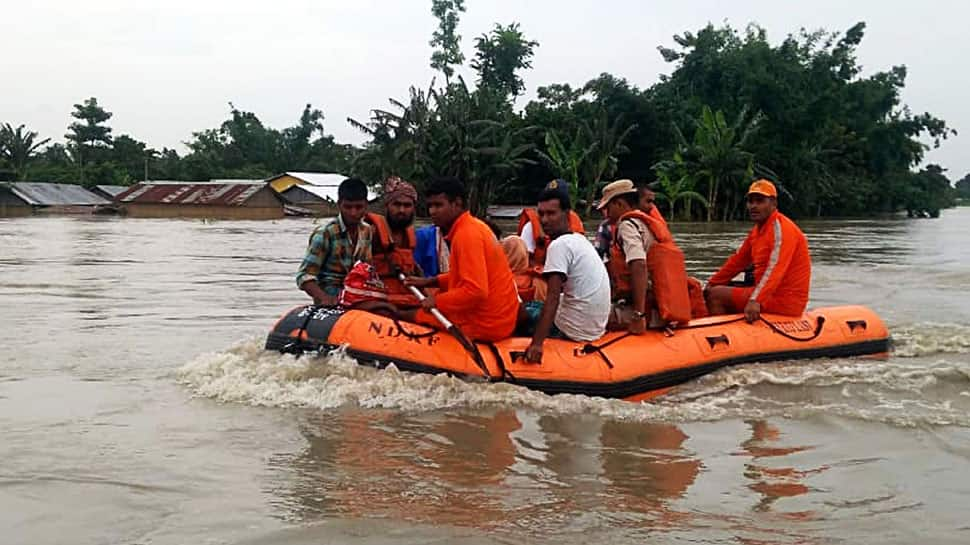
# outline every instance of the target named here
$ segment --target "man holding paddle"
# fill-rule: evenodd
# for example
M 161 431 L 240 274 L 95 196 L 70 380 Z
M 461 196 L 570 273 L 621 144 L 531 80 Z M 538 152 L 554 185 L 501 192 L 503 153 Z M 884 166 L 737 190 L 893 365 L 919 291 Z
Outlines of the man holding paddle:
M 467 194 L 464 185 L 455 177 L 441 177 L 432 180 L 425 190 L 426 201 L 432 222 L 441 229 L 450 248 L 449 272 L 430 278 L 408 277 L 405 284 L 419 288 L 439 287 L 441 291 L 435 296 L 427 296 L 416 311 L 406 311 L 401 314 L 406 319 L 440 328 L 441 322 L 432 315 L 431 310 L 435 308 L 471 339 L 487 341 L 497 341 L 511 336 L 516 325 L 519 303 L 513 276 L 503 251 L 491 230 L 485 223 L 471 215 L 465 208 Z

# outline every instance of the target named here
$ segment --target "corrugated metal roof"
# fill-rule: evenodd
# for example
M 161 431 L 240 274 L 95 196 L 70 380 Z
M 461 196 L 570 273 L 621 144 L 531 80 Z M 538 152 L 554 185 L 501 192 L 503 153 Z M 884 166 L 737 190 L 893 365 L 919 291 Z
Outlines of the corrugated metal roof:
M 343 181 L 349 177 L 338 173 L 322 173 L 300 172 L 285 172 L 284 174 L 272 177 L 277 178 L 281 176 L 286 175 L 299 179 L 309 184 L 319 186 L 330 186 L 337 187 Z
M 260 179 L 212 179 L 206 183 L 215 184 L 265 184 L 267 181 Z
M 108 200 L 78 185 L 72 184 L 46 183 L 40 182 L 10 182 L 9 186 L 12 192 L 30 205 L 39 206 L 53 206 L 102 205 L 111 204 Z
M 238 206 L 242 205 L 255 194 L 267 187 L 265 181 L 258 184 L 244 183 L 226 184 L 171 182 L 160 183 L 155 182 L 137 184 L 115 197 L 117 201 L 125 203 L 152 204 L 220 205 L 225 206 Z
M 334 186 L 317 186 L 306 184 L 308 185 L 297 185 L 292 187 L 283 193 L 284 195 L 292 191 L 299 191 L 301 190 L 316 196 L 324 200 L 329 200 L 336 203 L 338 196 L 338 187 Z
M 98 185 L 94 187 L 103 192 L 112 196 L 116 196 L 121 193 L 128 189 L 128 186 L 110 185 Z
M 298 188 L 317 196 L 325 200 L 329 199 L 331 201 L 335 203 L 338 198 L 338 186 L 322 186 L 306 184 L 302 185 L 295 185 L 288 189 L 281 194 L 285 196 L 288 192 L 293 191 Z M 377 199 L 380 196 L 370 188 L 368 188 L 368 201 L 372 201 Z

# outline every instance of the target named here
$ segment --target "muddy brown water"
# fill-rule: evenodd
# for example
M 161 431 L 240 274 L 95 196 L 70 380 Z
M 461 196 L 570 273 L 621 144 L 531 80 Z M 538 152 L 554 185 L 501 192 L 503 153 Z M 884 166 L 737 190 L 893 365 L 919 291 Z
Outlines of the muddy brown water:
M 917 543 L 970 542 L 970 262 L 970 208 L 947 210 L 939 220 L 824 221 L 803 223 L 814 259 L 812 305 L 865 304 L 881 314 L 895 336 L 896 352 L 886 361 L 856 359 L 785 362 L 731 368 L 688 384 L 652 403 L 638 404 L 576 396 L 548 396 L 503 384 L 487 385 L 359 367 L 343 356 L 298 359 L 261 350 L 264 335 L 280 313 L 303 300 L 292 279 L 312 226 L 309 219 L 259 222 L 60 217 L 0 219 L 0 531 L 4 543 L 56 544 L 303 543 Z M 672 225 L 694 273 L 705 279 L 743 238 L 748 225 Z

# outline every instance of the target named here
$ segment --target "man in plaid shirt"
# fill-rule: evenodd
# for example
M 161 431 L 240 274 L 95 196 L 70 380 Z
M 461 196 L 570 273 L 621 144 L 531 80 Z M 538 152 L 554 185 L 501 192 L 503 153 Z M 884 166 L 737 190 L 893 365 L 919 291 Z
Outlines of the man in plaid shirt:
M 313 298 L 315 305 L 336 306 L 346 275 L 357 261 L 371 262 L 372 227 L 363 220 L 367 207 L 367 187 L 359 178 L 348 178 L 341 183 L 338 189 L 338 203 L 339 215 L 324 225 L 316 228 L 310 238 L 306 254 L 296 276 L 296 281 L 299 288 Z

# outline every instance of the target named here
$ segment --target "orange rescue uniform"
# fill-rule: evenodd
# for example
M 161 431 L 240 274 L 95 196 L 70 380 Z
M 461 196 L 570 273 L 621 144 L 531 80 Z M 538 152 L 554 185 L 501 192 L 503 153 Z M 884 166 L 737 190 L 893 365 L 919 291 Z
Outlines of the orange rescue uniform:
M 726 285 L 737 275 L 750 266 L 754 266 L 755 285 L 751 287 L 733 287 L 732 302 L 739 312 L 752 299 L 760 303 L 762 312 L 796 316 L 801 315 L 807 306 L 811 276 L 811 262 L 805 235 L 791 220 L 776 210 L 763 224 L 754 227 L 740 248 L 709 281 L 710 286 Z
M 437 281 L 441 291 L 435 298 L 437 308 L 469 337 L 476 340 L 494 341 L 510 337 L 515 327 L 519 305 L 515 282 L 505 254 L 490 228 L 483 222 L 466 211 L 457 218 L 445 238 L 450 245 L 449 272 L 437 276 Z M 417 321 L 424 324 L 440 327 L 436 319 L 428 312 L 422 309 L 416 315 Z

